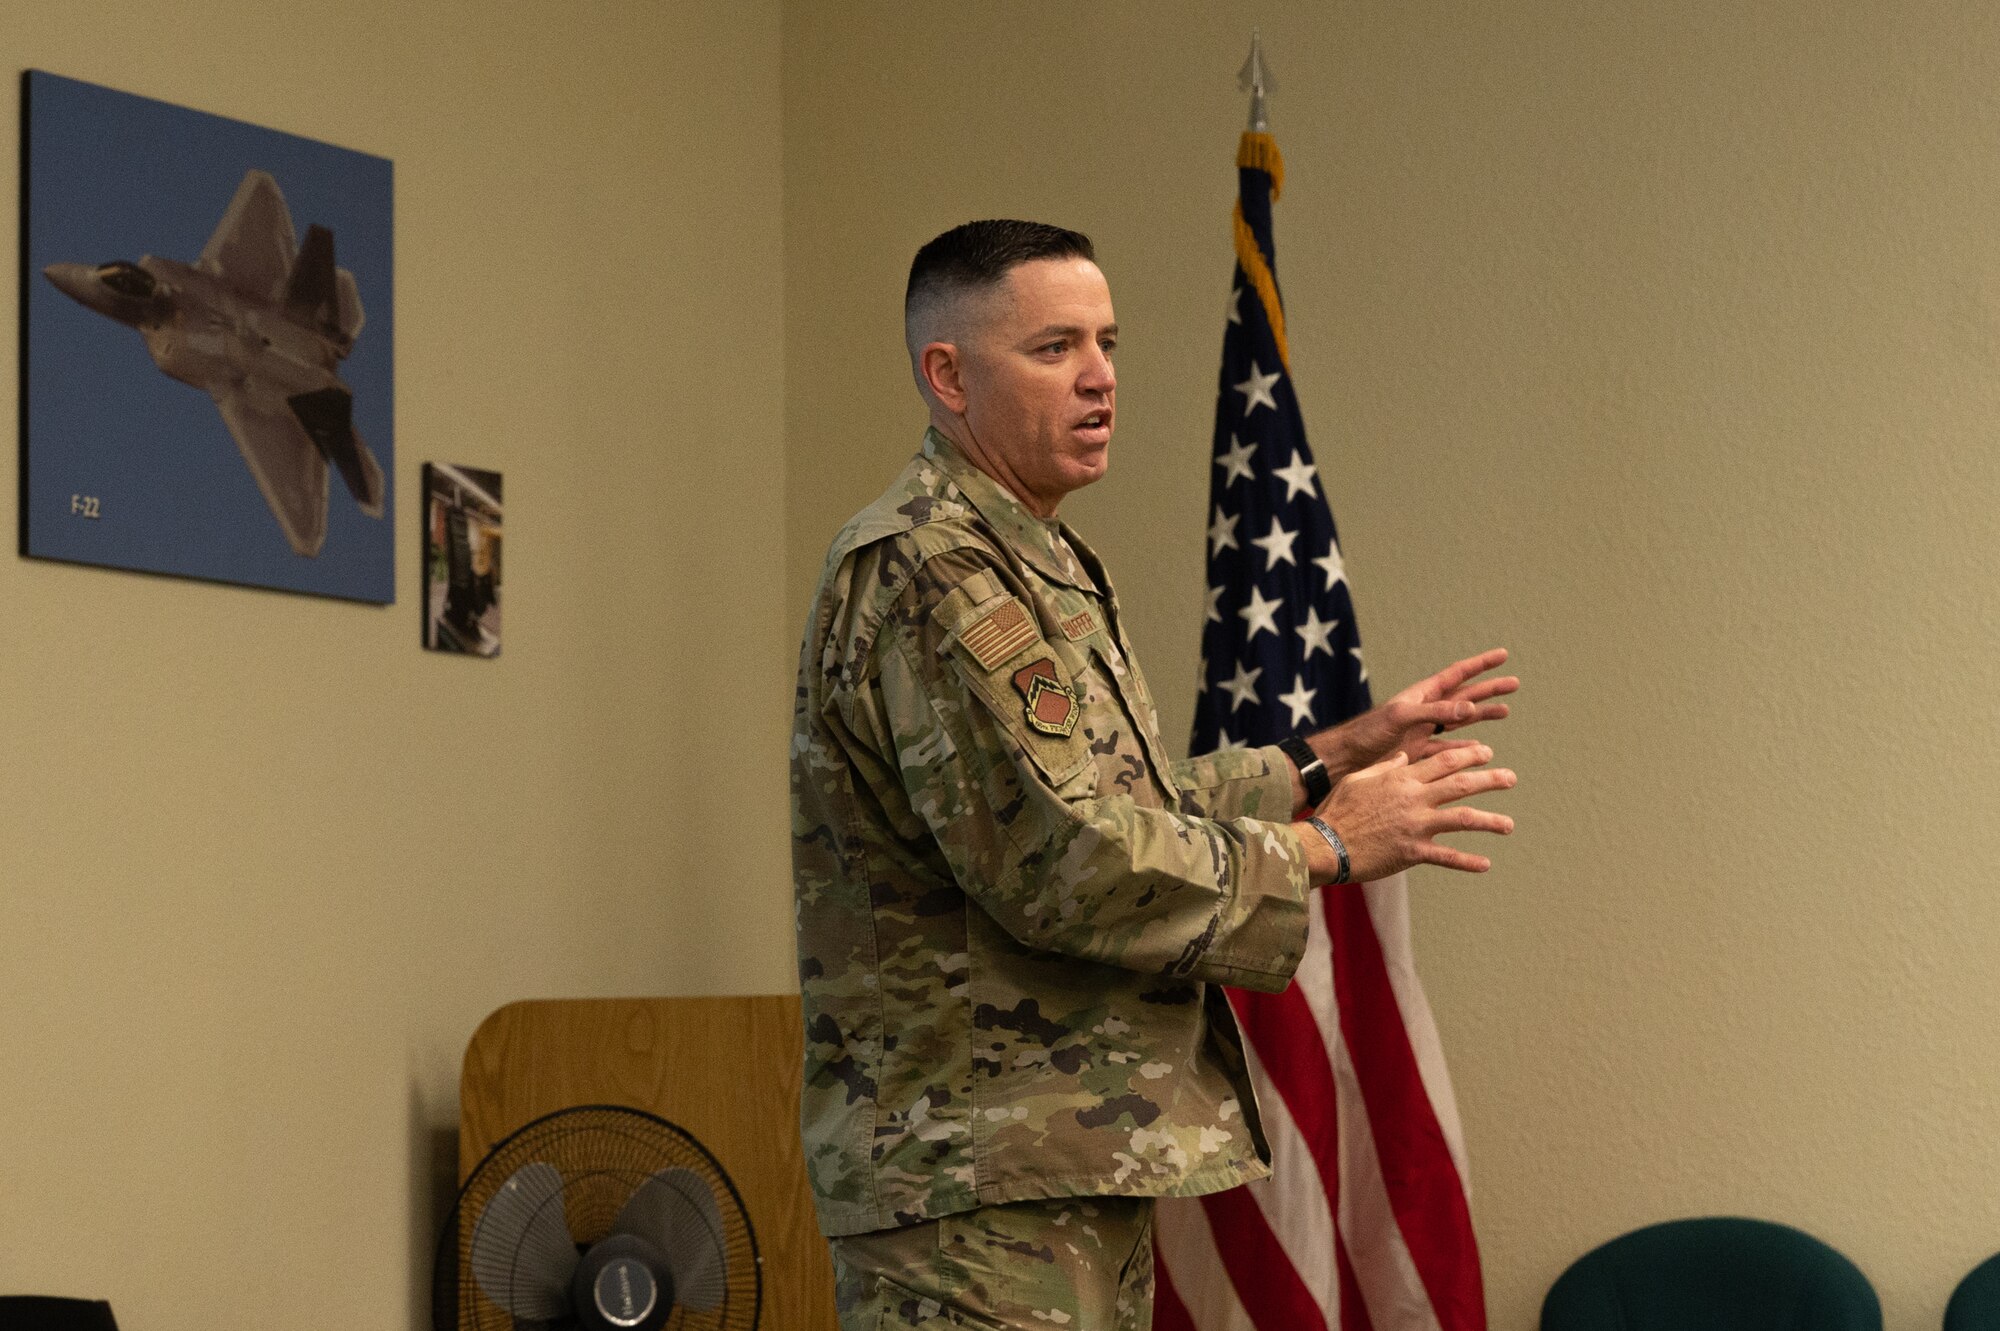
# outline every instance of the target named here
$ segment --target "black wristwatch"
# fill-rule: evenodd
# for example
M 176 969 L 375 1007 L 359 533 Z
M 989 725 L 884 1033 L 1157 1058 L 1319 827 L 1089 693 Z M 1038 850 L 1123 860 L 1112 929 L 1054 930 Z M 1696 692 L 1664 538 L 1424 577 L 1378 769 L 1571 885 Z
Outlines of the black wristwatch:
M 1307 808 L 1317 809 L 1332 791 L 1332 780 L 1323 762 L 1301 736 L 1293 735 L 1277 740 L 1278 745 L 1296 765 L 1305 788 Z

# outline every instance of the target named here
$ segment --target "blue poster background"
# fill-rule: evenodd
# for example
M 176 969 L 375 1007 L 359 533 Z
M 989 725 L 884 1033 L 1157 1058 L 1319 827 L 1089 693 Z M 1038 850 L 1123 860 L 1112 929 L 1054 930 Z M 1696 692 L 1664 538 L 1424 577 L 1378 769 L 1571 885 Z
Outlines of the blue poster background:
M 53 75 L 32 71 L 26 77 L 25 400 L 24 550 L 30 555 L 379 602 L 393 602 L 395 486 L 393 425 L 392 164 L 386 159 Z M 272 173 L 286 198 L 298 235 L 316 221 L 334 233 L 336 263 L 353 272 L 367 321 L 339 372 L 353 391 L 354 427 L 378 457 L 388 483 L 382 519 L 363 515 L 337 474 L 332 476 L 326 540 L 316 558 L 294 554 L 209 395 L 160 373 L 137 331 L 82 306 L 52 286 L 41 270 L 55 262 L 99 263 L 151 255 L 193 263 L 249 169 Z M 91 519 L 73 513 L 72 496 L 94 496 L 101 516 Z

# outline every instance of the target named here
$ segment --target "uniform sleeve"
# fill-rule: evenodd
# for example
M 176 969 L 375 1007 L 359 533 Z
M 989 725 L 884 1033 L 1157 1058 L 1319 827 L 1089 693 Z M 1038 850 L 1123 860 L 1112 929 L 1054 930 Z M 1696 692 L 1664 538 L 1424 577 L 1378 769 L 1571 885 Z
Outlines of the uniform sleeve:
M 1030 725 L 1011 676 L 1048 647 L 1038 638 L 987 667 L 960 637 L 978 621 L 952 576 L 957 559 L 932 559 L 877 643 L 873 704 L 912 807 L 924 821 L 959 887 L 1022 945 L 1128 969 L 1269 991 L 1282 990 L 1304 953 L 1309 882 L 1302 847 L 1282 823 L 1249 817 L 1212 819 L 1141 803 L 1125 792 L 1100 790 L 1088 740 L 1081 728 L 1067 736 L 1042 733 Z
M 1294 810 L 1290 762 L 1278 747 L 1268 746 L 1252 749 L 1229 749 L 1175 763 L 1171 774 L 1182 795 L 1182 811 L 1198 817 L 1215 818 L 1253 817 L 1289 821 Z

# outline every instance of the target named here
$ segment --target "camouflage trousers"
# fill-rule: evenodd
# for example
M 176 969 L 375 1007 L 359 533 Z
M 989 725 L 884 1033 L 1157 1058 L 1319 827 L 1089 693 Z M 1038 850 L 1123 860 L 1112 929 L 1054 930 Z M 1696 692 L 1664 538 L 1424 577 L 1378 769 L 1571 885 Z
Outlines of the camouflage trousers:
M 994 1205 L 897 1230 L 879 1231 L 831 1239 L 841 1331 L 1055 1331 L 1148 1331 L 1152 1321 L 1153 1287 L 1152 1228 L 1154 1201 L 1151 1197 L 1075 1197 Z

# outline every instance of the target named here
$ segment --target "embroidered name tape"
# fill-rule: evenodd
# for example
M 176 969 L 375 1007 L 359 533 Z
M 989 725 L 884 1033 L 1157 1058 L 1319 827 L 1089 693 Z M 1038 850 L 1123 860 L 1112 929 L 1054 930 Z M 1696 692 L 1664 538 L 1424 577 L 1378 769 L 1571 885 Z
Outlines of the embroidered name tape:
M 960 636 L 960 640 L 984 669 L 991 669 L 1038 640 L 1038 634 L 1031 618 L 1018 600 L 1010 596 L 967 628 Z
M 1085 637 L 1096 631 L 1097 625 L 1094 614 L 1087 609 L 1060 622 L 1067 640 L 1075 641 Z

